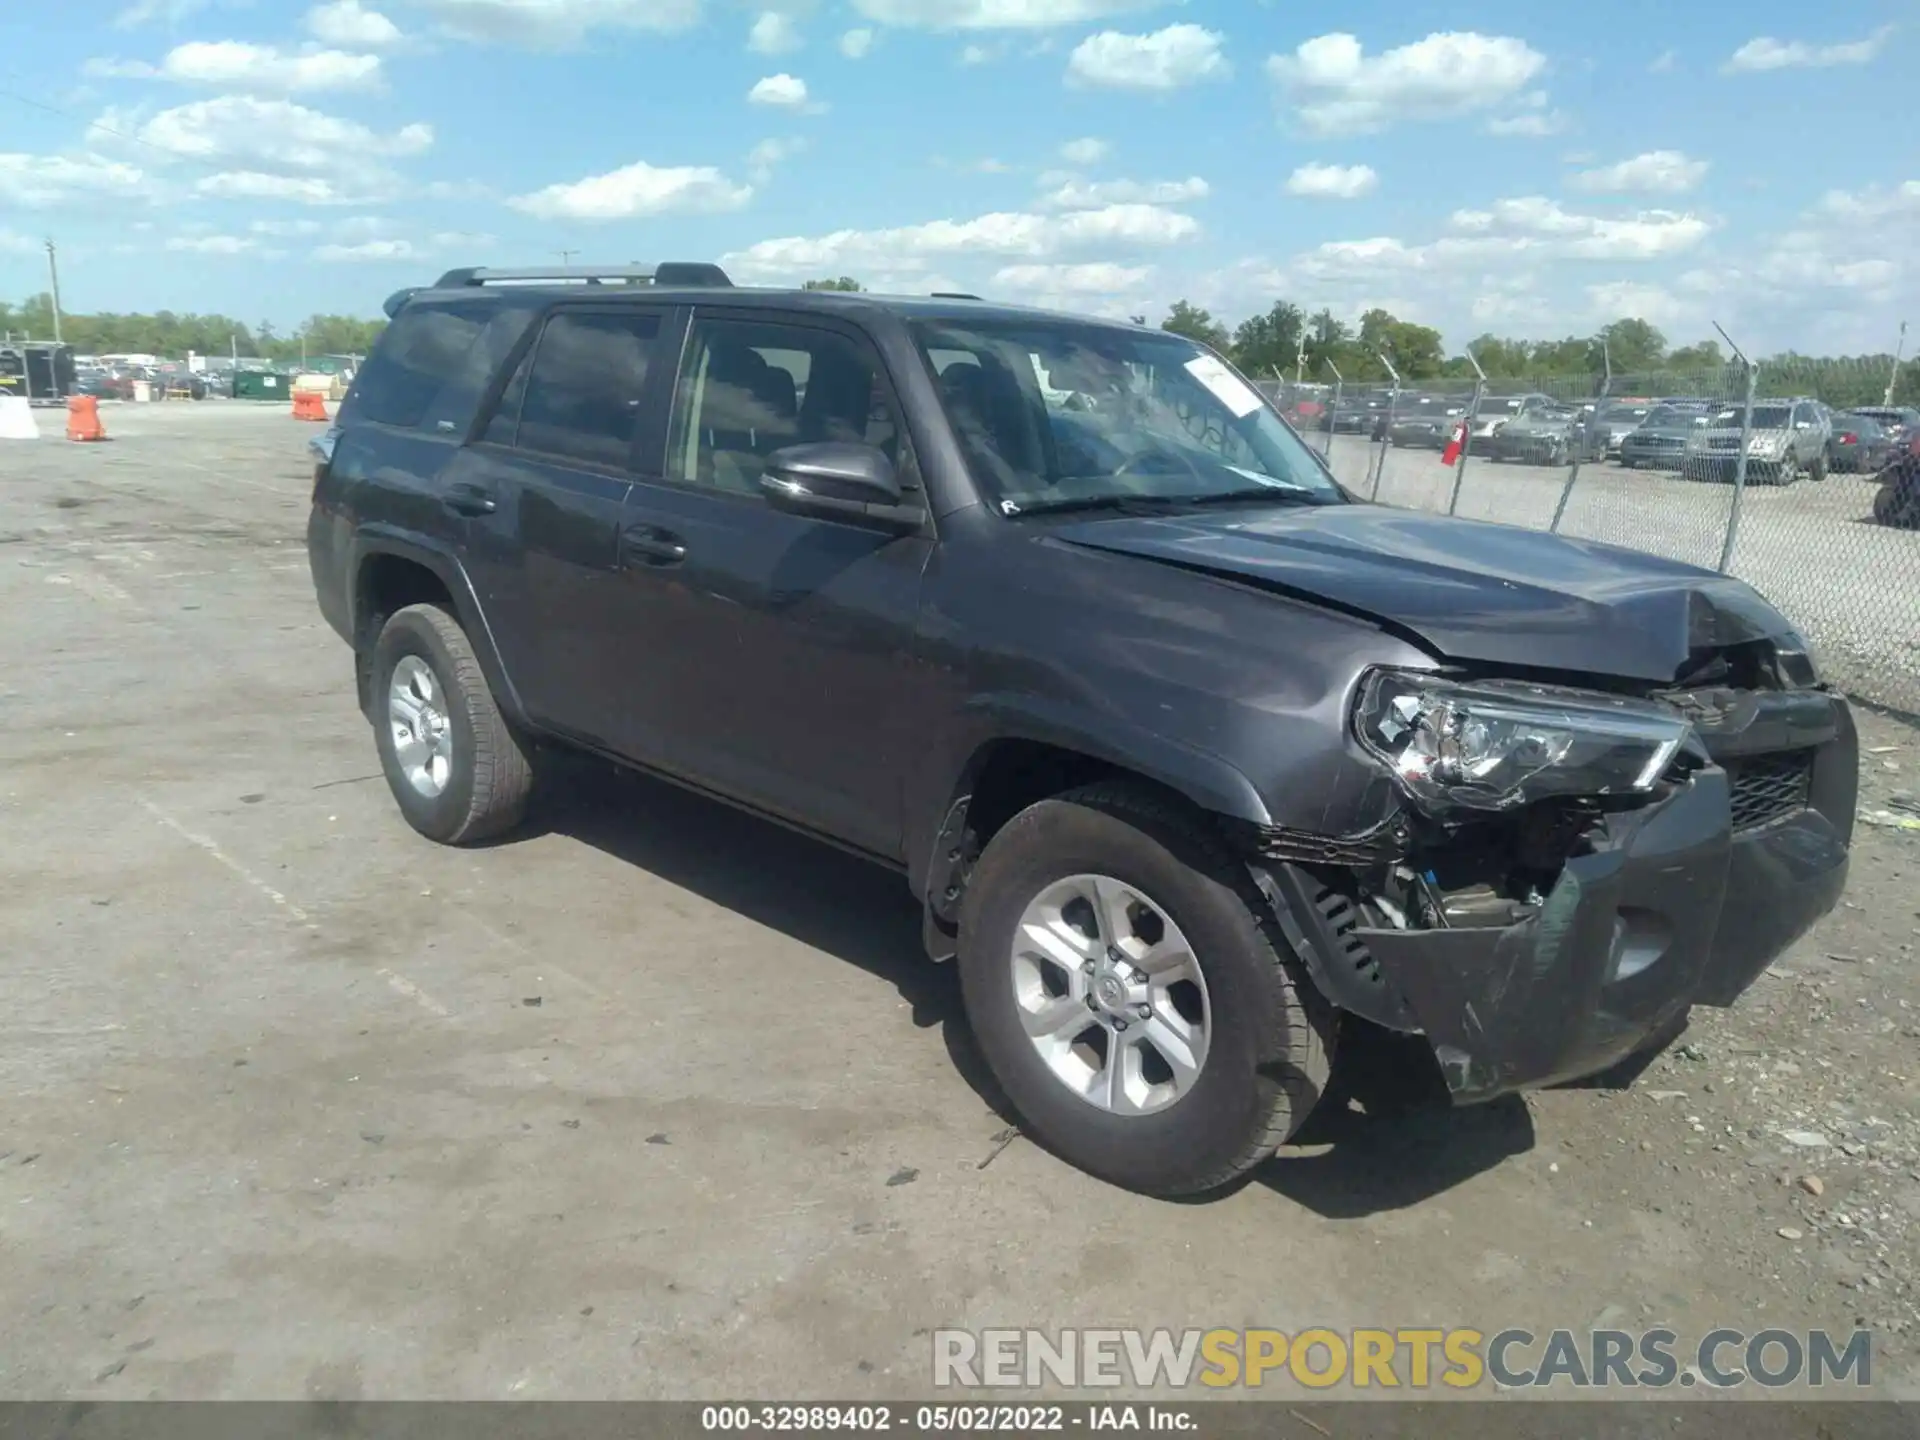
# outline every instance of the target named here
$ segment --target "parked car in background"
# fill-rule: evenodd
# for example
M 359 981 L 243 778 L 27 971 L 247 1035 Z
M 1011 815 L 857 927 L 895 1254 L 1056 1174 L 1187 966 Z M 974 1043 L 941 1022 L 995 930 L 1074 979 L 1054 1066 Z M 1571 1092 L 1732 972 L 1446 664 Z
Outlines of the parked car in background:
M 1837 473 L 1860 474 L 1877 473 L 1898 455 L 1903 447 L 1878 421 L 1859 412 L 1842 412 L 1834 415 L 1828 446 L 1829 469 Z
M 1481 453 L 1495 461 L 1512 461 L 1557 467 L 1594 458 L 1594 446 L 1605 444 L 1595 431 L 1583 423 L 1579 411 L 1572 407 L 1546 403 L 1530 405 L 1492 431 L 1481 444 Z
M 1460 421 L 1466 414 L 1470 397 L 1452 396 L 1402 396 L 1390 432 L 1394 447 L 1441 450 L 1451 441 Z
M 1883 427 L 1896 447 L 1905 445 L 1909 441 L 1920 437 L 1920 410 L 1913 407 L 1875 406 L 1863 406 L 1854 408 L 1851 414 L 1870 418 Z
M 1920 434 L 1916 434 L 1880 473 L 1872 511 L 1874 519 L 1880 524 L 1905 530 L 1920 530 Z
M 1355 434 L 1377 437 L 1385 424 L 1391 397 L 1388 392 L 1363 392 L 1342 398 L 1338 406 L 1331 413 L 1330 426 L 1335 434 Z
M 1537 393 L 1482 396 L 1475 413 L 1471 432 L 1475 441 L 1484 441 L 1506 424 L 1541 406 L 1549 406 L 1553 403 L 1550 397 Z
M 1643 424 L 1656 407 L 1653 401 L 1610 401 L 1600 403 L 1587 424 L 1592 434 L 1594 447 L 1600 456 L 1611 459 L 1619 457 L 1625 437 Z
M 1748 431 L 1746 479 L 1750 484 L 1791 485 L 1804 476 L 1824 481 L 1829 469 L 1828 449 L 1829 433 L 1819 402 L 1804 398 L 1790 401 L 1768 400 L 1754 404 Z M 1737 477 L 1745 406 L 1725 406 L 1692 435 L 1685 451 L 1685 467 L 1689 477 L 1731 481 Z
M 1706 410 L 1682 404 L 1656 404 L 1639 424 L 1622 439 L 1617 457 L 1623 468 L 1638 468 L 1679 470 L 1690 438 L 1710 420 Z

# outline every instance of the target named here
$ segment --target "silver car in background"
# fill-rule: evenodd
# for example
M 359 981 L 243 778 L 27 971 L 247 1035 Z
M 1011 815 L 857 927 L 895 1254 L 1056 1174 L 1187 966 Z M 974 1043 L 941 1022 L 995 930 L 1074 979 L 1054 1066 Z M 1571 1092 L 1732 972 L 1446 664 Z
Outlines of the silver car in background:
M 1771 400 L 1754 402 L 1746 449 L 1748 483 L 1789 486 L 1804 476 L 1823 481 L 1828 474 L 1830 421 L 1824 406 L 1813 399 Z M 1685 471 L 1690 478 L 1730 481 L 1735 478 L 1741 447 L 1743 407 L 1736 405 L 1719 409 L 1690 437 L 1685 450 Z

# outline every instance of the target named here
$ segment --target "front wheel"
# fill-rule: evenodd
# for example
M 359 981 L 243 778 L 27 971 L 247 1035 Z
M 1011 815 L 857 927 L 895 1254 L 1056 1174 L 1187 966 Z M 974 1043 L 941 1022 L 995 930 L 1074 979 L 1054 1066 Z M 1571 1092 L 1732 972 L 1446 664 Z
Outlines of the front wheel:
M 1829 457 L 1824 453 L 1817 457 L 1808 471 L 1808 478 L 1815 483 L 1823 482 L 1827 479 L 1830 472 L 1831 464 Z
M 1333 1019 L 1282 940 L 1245 871 L 1201 821 L 1174 802 L 1129 785 L 1101 784 L 1039 802 L 1009 821 L 989 842 L 967 886 L 957 955 L 967 1013 L 989 1066 L 1034 1138 L 1082 1170 L 1131 1190 L 1170 1197 L 1219 1189 L 1275 1152 L 1318 1102 L 1329 1073 Z

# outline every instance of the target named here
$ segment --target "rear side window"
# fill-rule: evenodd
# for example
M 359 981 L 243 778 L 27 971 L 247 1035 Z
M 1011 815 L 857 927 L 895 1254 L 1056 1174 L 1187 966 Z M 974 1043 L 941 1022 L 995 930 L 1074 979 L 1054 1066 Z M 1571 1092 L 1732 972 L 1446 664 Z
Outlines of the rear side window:
M 475 396 L 490 369 L 489 347 L 478 343 L 496 316 L 504 319 L 497 304 L 473 303 L 409 305 L 389 326 L 355 381 L 352 414 L 354 419 L 409 429 L 419 428 L 432 416 L 438 429 L 457 429 L 459 418 L 435 402 L 458 391 Z
M 626 467 L 635 440 L 644 384 L 662 326 L 662 313 L 634 310 L 602 312 L 558 312 L 551 317 L 538 340 L 525 381 L 514 442 L 517 448 L 593 465 Z M 505 395 L 500 413 L 511 398 Z

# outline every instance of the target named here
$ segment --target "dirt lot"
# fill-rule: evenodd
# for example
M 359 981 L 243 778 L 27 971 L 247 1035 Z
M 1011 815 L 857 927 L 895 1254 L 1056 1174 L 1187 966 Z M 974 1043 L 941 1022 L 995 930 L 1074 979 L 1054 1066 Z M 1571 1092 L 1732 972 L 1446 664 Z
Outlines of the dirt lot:
M 951 973 L 920 958 L 915 909 L 897 878 L 651 782 L 576 775 L 524 840 L 464 853 L 418 841 L 395 814 L 352 699 L 348 655 L 315 614 L 302 548 L 309 430 L 270 407 L 111 408 L 108 445 L 0 444 L 0 951 L 7 959 L 0 1022 L 0 1397 L 924 1397 L 935 1325 L 1645 1327 L 1874 1327 L 1876 1387 L 1920 1396 L 1920 834 L 1863 826 L 1849 900 L 1730 1013 L 1709 1013 L 1628 1092 L 1568 1089 L 1471 1110 L 1348 1105 L 1234 1194 L 1198 1206 L 1155 1203 L 1099 1186 L 1003 1131 L 970 1049 Z M 1920 790 L 1920 741 L 1906 724 L 1866 715 L 1866 811 Z

